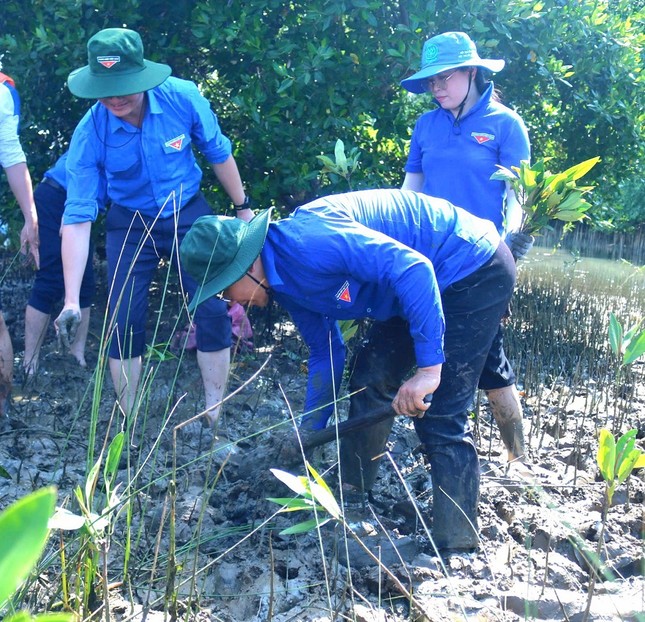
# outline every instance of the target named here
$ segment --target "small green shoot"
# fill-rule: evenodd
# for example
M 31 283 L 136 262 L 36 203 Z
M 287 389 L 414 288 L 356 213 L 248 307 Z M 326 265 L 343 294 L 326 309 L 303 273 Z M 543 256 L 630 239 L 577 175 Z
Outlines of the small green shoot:
M 357 148 L 352 148 L 348 154 L 345 153 L 345 147 L 343 141 L 338 139 L 335 145 L 334 161 L 327 155 L 318 155 L 317 158 L 323 165 L 321 173 L 329 175 L 330 177 L 337 176 L 346 181 L 350 191 L 352 190 L 351 177 L 359 166 L 360 152 Z
M 613 312 L 610 314 L 609 331 L 609 340 L 612 351 L 618 359 L 621 366 L 629 366 L 645 353 L 645 328 L 641 328 L 641 322 L 638 322 L 628 329 L 621 324 Z
M 600 432 L 597 456 L 597 462 L 602 476 L 606 484 L 606 499 L 610 507 L 616 487 L 624 482 L 635 468 L 645 467 L 645 452 L 635 447 L 636 429 L 629 430 L 616 441 L 614 436 L 610 430 L 603 428 Z
M 282 512 L 290 512 L 306 510 L 316 512 L 314 519 L 299 523 L 280 532 L 283 535 L 302 533 L 310 531 L 325 524 L 331 520 L 340 520 L 342 515 L 340 508 L 327 484 L 313 467 L 308 462 L 306 466 L 312 478 L 305 476 L 296 476 L 278 469 L 270 469 L 274 476 L 286 485 L 300 497 L 294 498 L 268 498 L 268 500 L 283 506 Z M 329 514 L 326 518 L 318 519 L 317 512 Z

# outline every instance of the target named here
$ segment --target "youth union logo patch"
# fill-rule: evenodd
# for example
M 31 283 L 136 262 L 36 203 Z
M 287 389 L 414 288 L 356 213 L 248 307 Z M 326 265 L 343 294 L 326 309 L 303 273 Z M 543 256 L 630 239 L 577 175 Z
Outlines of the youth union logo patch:
M 491 134 L 482 132 L 472 132 L 471 135 L 476 141 L 478 144 L 482 144 L 486 142 L 494 140 L 495 136 Z
M 341 300 L 348 303 L 352 302 L 351 297 L 349 290 L 349 282 L 345 281 L 344 283 L 338 291 L 335 296 L 336 300 Z
M 103 66 L 108 69 L 120 62 L 120 56 L 100 56 L 96 58 L 97 62 Z
M 169 147 L 178 151 L 181 150 L 182 144 L 186 134 L 182 134 L 164 143 L 165 147 Z

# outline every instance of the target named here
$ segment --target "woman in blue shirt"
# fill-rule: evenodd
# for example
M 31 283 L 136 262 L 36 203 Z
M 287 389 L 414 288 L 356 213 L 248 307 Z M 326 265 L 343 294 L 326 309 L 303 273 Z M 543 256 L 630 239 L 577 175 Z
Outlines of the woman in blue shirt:
M 106 219 L 106 244 L 112 320 L 109 353 L 110 370 L 121 406 L 126 413 L 134 409 L 145 343 L 148 290 L 161 256 L 168 256 L 177 265 L 177 247 L 196 218 L 213 212 L 200 191 L 202 172 L 195 159 L 193 148 L 201 150 L 242 218 L 252 217 L 228 137 L 222 134 L 215 114 L 194 83 L 170 77 L 171 67 L 144 59 L 141 38 L 135 31 L 113 27 L 99 32 L 88 41 L 88 65 L 69 74 L 68 89 L 79 98 L 98 99 L 78 124 L 70 144 L 67 166 L 68 188 L 62 231 L 66 295 L 64 307 L 55 323 L 64 337 L 80 321 L 79 290 L 88 252 L 91 225 L 98 213 L 102 174 L 107 182 L 107 196 L 111 203 Z M 214 299 L 195 315 L 197 354 L 211 424 L 216 420 L 229 370 L 231 327 L 225 302 Z M 189 299 L 198 285 L 179 265 L 180 281 Z
M 476 548 L 479 465 L 467 412 L 490 345 L 514 288 L 515 266 L 511 255 L 492 225 L 443 200 L 401 190 L 372 190 L 323 197 L 297 209 L 290 217 L 270 224 L 267 210 L 248 223 L 211 215 L 197 220 L 185 238 L 180 251 L 185 268 L 203 285 L 190 305 L 201 305 L 223 289 L 224 296 L 241 304 L 266 306 L 269 288 L 275 300 L 288 310 L 310 349 L 308 385 L 302 429 L 321 429 L 332 414 L 344 367 L 345 349 L 336 320 L 368 317 L 376 321 L 367 345 L 357 354 L 357 366 L 365 371 L 352 375 L 350 417 L 369 415 L 372 402 L 386 393 L 395 414 L 411 416 L 430 461 L 433 486 L 433 534 L 436 545 L 445 552 Z M 382 453 L 394 419 L 345 437 L 341 447 L 342 483 L 367 491 L 372 489 L 376 475 L 376 457 Z M 429 409 L 423 398 L 429 394 L 434 395 Z
M 503 182 L 489 180 L 499 164 L 508 168 L 530 158 L 530 148 L 527 130 L 520 116 L 500 102 L 492 82 L 487 81 L 486 72 L 499 72 L 504 66 L 504 60 L 480 58 L 473 41 L 463 32 L 447 32 L 429 39 L 424 44 L 420 71 L 400 82 L 404 88 L 415 94 L 431 93 L 438 107 L 424 114 L 418 119 L 412 135 L 403 188 L 446 199 L 470 212 L 493 223 L 508 245 L 516 259 L 523 257 L 532 245 L 532 237 L 520 233 L 522 210 L 510 187 Z M 525 454 L 521 405 L 512 368 L 504 352 L 502 328 L 500 327 L 478 386 L 485 390 L 510 460 L 521 459 Z

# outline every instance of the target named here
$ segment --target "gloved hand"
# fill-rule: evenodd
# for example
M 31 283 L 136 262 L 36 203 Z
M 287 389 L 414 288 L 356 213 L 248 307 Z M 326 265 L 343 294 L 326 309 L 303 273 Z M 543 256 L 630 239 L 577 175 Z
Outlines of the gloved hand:
M 70 345 L 74 340 L 76 333 L 81 321 L 81 316 L 80 309 L 70 308 L 64 308 L 54 322 L 55 327 L 59 342 L 59 346 L 65 349 L 69 349 Z
M 509 248 L 515 260 L 518 261 L 524 258 L 533 246 L 535 238 L 531 235 L 518 231 L 510 232 L 506 235 L 505 241 Z

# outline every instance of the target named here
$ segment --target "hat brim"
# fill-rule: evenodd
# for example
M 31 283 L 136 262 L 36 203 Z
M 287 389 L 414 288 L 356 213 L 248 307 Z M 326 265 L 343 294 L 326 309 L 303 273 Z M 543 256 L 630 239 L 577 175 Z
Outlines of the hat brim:
M 200 284 L 187 309 L 192 313 L 197 306 L 206 300 L 218 294 L 234 283 L 241 279 L 253 264 L 262 251 L 268 230 L 272 208 L 268 208 L 260 212 L 250 221 L 240 242 L 237 252 L 227 267 L 211 280 Z
M 482 67 L 495 73 L 501 71 L 505 65 L 504 59 L 471 59 L 470 61 L 455 64 L 439 65 L 430 65 L 422 69 L 411 76 L 401 81 L 400 85 L 411 93 L 420 94 L 427 92 L 427 79 L 442 72 L 463 67 Z
M 144 59 L 144 68 L 138 71 L 130 73 L 117 73 L 113 75 L 105 75 L 97 76 L 91 73 L 89 65 L 80 68 L 69 74 L 67 84 L 71 93 L 80 98 L 97 99 L 130 95 L 147 91 L 163 83 L 170 75 L 172 70 L 169 65 L 149 61 Z

